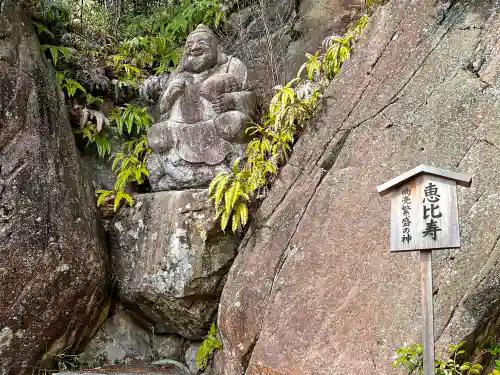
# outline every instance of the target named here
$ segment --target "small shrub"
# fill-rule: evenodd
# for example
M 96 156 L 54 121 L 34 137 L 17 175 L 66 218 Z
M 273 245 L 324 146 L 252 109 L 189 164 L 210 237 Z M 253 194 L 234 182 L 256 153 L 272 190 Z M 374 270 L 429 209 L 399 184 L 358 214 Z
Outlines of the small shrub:
M 476 350 L 473 361 L 467 361 L 463 359 L 466 353 L 463 347 L 466 342 L 463 341 L 455 345 L 449 345 L 448 350 L 450 357 L 446 360 L 435 358 L 435 373 L 439 375 L 480 375 L 484 367 L 479 362 L 486 353 L 496 357 L 500 352 L 500 345 L 495 344 L 485 349 Z M 409 375 L 419 375 L 423 374 L 423 348 L 421 344 L 414 344 L 412 345 L 404 345 L 396 350 L 393 365 L 394 368 L 401 368 Z M 500 375 L 500 361 L 495 360 L 495 369 L 488 375 Z
M 200 345 L 197 351 L 196 356 L 196 363 L 199 370 L 205 370 L 207 366 L 209 358 L 215 350 L 222 348 L 222 344 L 216 335 L 216 327 L 214 322 L 211 326 L 209 331 L 207 335 Z

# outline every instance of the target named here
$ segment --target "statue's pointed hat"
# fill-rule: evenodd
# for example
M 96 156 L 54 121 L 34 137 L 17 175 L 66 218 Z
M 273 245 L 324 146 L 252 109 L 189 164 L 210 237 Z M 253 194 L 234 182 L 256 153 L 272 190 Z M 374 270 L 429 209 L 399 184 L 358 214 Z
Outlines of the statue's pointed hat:
M 215 37 L 216 37 L 212 30 L 210 28 L 203 24 L 199 24 L 197 27 L 191 34 L 200 33 L 207 33 Z

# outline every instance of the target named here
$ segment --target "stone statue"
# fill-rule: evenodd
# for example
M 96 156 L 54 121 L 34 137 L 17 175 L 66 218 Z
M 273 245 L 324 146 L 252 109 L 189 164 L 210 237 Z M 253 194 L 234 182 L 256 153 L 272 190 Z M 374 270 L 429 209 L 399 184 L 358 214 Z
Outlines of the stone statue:
M 148 145 L 153 150 L 147 161 L 149 177 L 153 191 L 175 190 L 208 186 L 211 179 L 219 172 L 228 171 L 235 159 L 242 156 L 246 147 L 245 129 L 254 116 L 256 108 L 256 98 L 254 93 L 247 90 L 247 69 L 241 61 L 234 57 L 224 54 L 220 49 L 219 41 L 209 28 L 200 24 L 188 37 L 185 46 L 185 51 L 177 70 L 171 74 L 159 99 L 160 120 L 151 127 L 148 133 Z

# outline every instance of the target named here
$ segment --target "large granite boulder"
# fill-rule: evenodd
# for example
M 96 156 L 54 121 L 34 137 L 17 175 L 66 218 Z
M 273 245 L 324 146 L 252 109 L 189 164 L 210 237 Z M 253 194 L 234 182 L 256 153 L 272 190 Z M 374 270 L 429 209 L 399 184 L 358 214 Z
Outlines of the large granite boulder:
M 1 1 L 0 29 L 0 224 L 0 374 L 31 374 L 44 353 L 49 357 L 55 352 L 80 346 L 91 336 L 100 317 L 101 304 L 105 299 L 106 252 L 91 185 L 83 170 L 69 123 L 62 93 L 57 86 L 55 73 L 42 53 L 30 19 L 16 0 Z
M 190 339 L 200 339 L 205 335 L 215 315 L 226 274 L 234 259 L 239 241 L 237 236 L 220 232 L 218 223 L 213 219 L 214 215 L 212 204 L 208 199 L 206 190 L 187 190 L 181 191 L 160 192 L 135 196 L 136 204 L 133 208 L 122 210 L 111 224 L 111 247 L 114 273 L 120 299 L 142 324 L 158 333 L 176 333 Z
M 120 310 L 107 320 L 85 349 L 80 361 L 89 367 L 97 367 L 107 365 L 128 365 L 136 363 L 152 362 L 159 359 L 169 359 L 178 361 L 183 359 L 185 347 L 187 347 L 187 342 L 180 337 L 172 335 L 155 335 L 153 331 L 144 329 L 136 324 L 130 315 L 126 310 Z
M 324 108 L 295 146 L 293 154 L 260 210 L 253 229 L 247 233 L 230 273 L 222 295 L 219 313 L 219 326 L 224 348 L 216 357 L 216 374 L 286 374 L 315 375 L 328 373 L 357 374 L 390 374 L 393 351 L 405 343 L 421 342 L 419 262 L 417 253 L 388 254 L 390 201 L 377 195 L 376 186 L 421 163 L 474 174 L 471 189 L 458 187 L 462 249 L 434 251 L 435 323 L 438 349 L 465 338 L 475 343 L 498 334 L 500 283 L 498 264 L 500 260 L 500 76 L 500 11 L 498 1 L 417 1 L 403 0 L 391 2 L 377 10 L 350 60 L 324 96 Z

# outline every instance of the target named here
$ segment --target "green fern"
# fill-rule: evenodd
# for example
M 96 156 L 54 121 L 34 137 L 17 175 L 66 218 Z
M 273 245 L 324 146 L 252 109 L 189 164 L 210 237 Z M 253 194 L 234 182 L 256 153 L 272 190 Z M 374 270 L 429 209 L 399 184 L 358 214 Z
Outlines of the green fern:
M 95 192 L 98 196 L 97 202 L 97 206 L 100 207 L 103 203 L 107 197 L 113 198 L 113 208 L 116 213 L 119 207 L 122 200 L 125 200 L 131 208 L 133 205 L 133 200 L 132 196 L 128 193 L 122 190 L 97 190 Z
M 222 348 L 222 344 L 216 335 L 216 327 L 213 322 L 208 333 L 204 340 L 201 343 L 196 353 L 196 364 L 199 370 L 205 370 L 207 366 L 210 356 L 214 351 Z
M 120 135 L 124 133 L 124 126 L 129 134 L 133 134 L 134 129 L 136 134 L 140 134 L 147 131 L 154 120 L 152 116 L 148 112 L 148 107 L 141 108 L 128 103 L 123 107 L 118 107 L 114 109 L 110 116 L 110 120 L 115 122 Z
M 74 134 L 81 134 L 83 139 L 87 141 L 86 147 L 90 147 L 91 145 L 95 144 L 98 152 L 98 154 L 102 159 L 107 155 L 111 154 L 111 147 L 109 139 L 105 136 L 103 134 L 99 133 L 96 125 L 89 122 L 79 130 L 74 130 Z
M 101 97 L 96 97 L 90 94 L 86 93 L 84 95 L 86 101 L 86 105 L 89 106 L 96 104 L 102 104 L 104 101 L 105 100 Z
M 142 185 L 148 176 L 148 172 L 146 166 L 146 160 L 151 151 L 147 145 L 147 140 L 146 136 L 142 136 L 142 137 L 125 142 L 123 147 L 123 151 L 113 155 L 112 169 L 117 175 L 114 186 L 115 191 L 123 191 L 126 187 L 128 183 L 135 182 Z
M 62 80 L 61 88 L 66 90 L 66 92 L 70 98 L 74 97 L 79 89 L 84 95 L 86 93 L 86 89 L 82 86 L 82 84 L 75 80 L 74 79 L 64 76 L 63 75 Z M 58 76 L 58 81 L 60 80 L 60 76 Z

